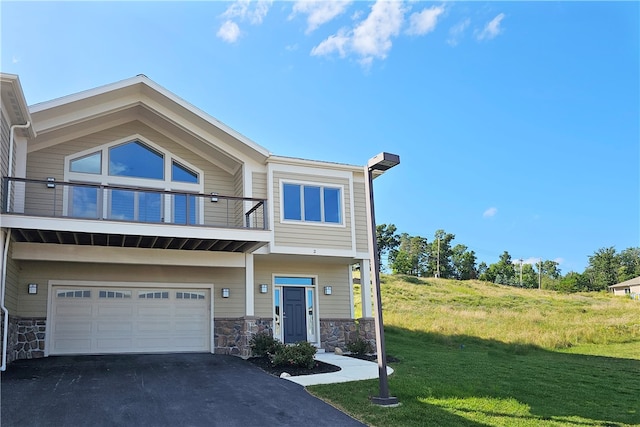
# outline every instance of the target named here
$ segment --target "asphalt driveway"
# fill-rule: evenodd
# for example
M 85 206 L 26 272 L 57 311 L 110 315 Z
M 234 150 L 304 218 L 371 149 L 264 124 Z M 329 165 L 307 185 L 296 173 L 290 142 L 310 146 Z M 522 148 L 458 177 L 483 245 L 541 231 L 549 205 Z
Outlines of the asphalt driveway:
M 360 426 L 364 425 L 307 393 L 302 386 L 267 374 L 251 364 L 236 357 L 207 354 L 163 354 L 149 355 L 70 356 L 17 361 L 10 364 L 1 377 L 1 406 L 0 421 L 3 426 L 276 426 Z

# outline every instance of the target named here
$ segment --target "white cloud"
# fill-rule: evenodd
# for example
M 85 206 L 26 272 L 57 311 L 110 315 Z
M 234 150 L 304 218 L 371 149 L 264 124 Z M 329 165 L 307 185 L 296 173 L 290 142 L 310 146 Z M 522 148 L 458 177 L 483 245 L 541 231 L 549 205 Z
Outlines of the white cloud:
M 242 22 L 247 21 L 253 25 L 258 25 L 262 23 L 267 14 L 273 0 L 260 0 L 252 2 L 251 0 L 237 0 L 231 4 L 221 16 L 226 19 L 219 29 L 216 35 L 223 40 L 230 43 L 236 42 L 242 33 L 236 20 Z
M 239 26 L 234 22 L 230 20 L 226 20 L 221 26 L 216 35 L 223 40 L 229 43 L 233 43 L 237 41 L 241 34 Z
M 290 17 L 290 19 L 298 13 L 307 15 L 307 26 L 306 33 L 308 34 L 312 32 L 322 25 L 332 20 L 338 16 L 344 13 L 351 2 L 350 0 L 343 1 L 339 0 L 333 1 L 319 0 L 303 1 L 297 1 L 293 7 L 293 12 Z
M 20 62 L 20 58 L 15 56 L 13 56 L 12 59 L 12 63 L 15 64 L 16 64 Z
M 536 265 L 536 267 L 539 263 L 541 258 L 539 257 L 530 257 L 528 258 L 523 260 L 523 264 Z M 564 263 L 566 261 L 562 258 L 556 258 L 552 260 L 560 265 Z M 542 259 L 543 263 L 546 260 Z
M 434 30 L 436 26 L 439 16 L 445 11 L 444 6 L 432 6 L 431 8 L 425 9 L 421 12 L 413 13 L 410 17 L 410 24 L 406 34 L 415 35 L 424 35 Z
M 446 42 L 451 46 L 455 46 L 459 44 L 459 42 L 463 35 L 466 30 L 470 24 L 470 20 L 471 19 L 467 18 L 450 28 L 449 33 L 449 37 Z
M 340 29 L 337 34 L 329 36 L 328 38 L 323 41 L 317 46 L 312 49 L 311 55 L 318 56 L 328 55 L 332 53 L 337 51 L 340 57 L 346 57 L 347 45 L 350 43 L 351 37 L 345 29 Z
M 229 6 L 222 16 L 226 18 L 238 18 L 242 21 L 248 20 L 251 24 L 256 25 L 261 24 L 264 18 L 265 18 L 272 3 L 272 0 L 260 0 L 252 2 L 251 0 L 237 0 Z
M 498 211 L 498 209 L 494 207 L 491 207 L 484 211 L 483 216 L 484 218 L 488 218 L 492 217 L 496 215 Z
M 505 16 L 505 13 L 499 13 L 496 17 L 486 24 L 482 31 L 479 32 L 476 36 L 477 40 L 489 40 L 494 38 L 500 34 L 503 31 L 500 25 Z
M 317 46 L 312 49 L 311 54 L 318 56 L 327 55 L 336 52 L 342 57 L 352 53 L 358 56 L 361 64 L 368 67 L 374 59 L 385 59 L 392 46 L 391 38 L 399 34 L 403 23 L 405 10 L 402 2 L 378 0 L 372 7 L 369 15 L 352 30 L 343 28 L 323 41 Z

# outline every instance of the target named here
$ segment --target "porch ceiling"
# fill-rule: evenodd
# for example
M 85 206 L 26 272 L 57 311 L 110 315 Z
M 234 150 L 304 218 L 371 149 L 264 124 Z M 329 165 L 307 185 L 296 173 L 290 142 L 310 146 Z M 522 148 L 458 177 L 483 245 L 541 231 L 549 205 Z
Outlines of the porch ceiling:
M 75 245 L 135 248 L 184 250 L 197 251 L 212 251 L 250 253 L 263 246 L 267 243 L 260 241 L 197 238 L 184 238 L 165 236 L 155 236 L 133 235 L 88 232 L 23 229 L 13 229 L 13 237 L 18 242 Z

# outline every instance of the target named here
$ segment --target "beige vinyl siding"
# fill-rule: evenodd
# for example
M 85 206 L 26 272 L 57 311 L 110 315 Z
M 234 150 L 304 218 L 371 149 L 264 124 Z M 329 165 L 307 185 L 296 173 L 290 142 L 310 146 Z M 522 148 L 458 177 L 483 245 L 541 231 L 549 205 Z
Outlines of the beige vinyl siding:
M 356 241 L 356 252 L 368 252 L 369 245 L 368 242 L 368 228 L 366 200 L 367 196 L 364 181 L 356 181 L 353 183 L 354 191 L 354 210 Z
M 342 264 L 310 262 L 301 261 L 297 258 L 291 261 L 272 261 L 269 256 L 256 256 L 254 264 L 255 290 L 255 315 L 259 317 L 266 317 L 271 318 L 273 314 L 273 275 L 285 276 L 290 275 L 298 275 L 317 276 L 317 287 L 319 306 L 319 318 L 351 318 L 349 271 L 350 266 Z M 261 283 L 269 284 L 269 292 L 261 295 L 258 290 Z M 332 286 L 332 295 L 326 296 L 323 292 L 324 286 Z
M 10 133 L 10 126 L 8 121 L 5 117 L 4 110 L 3 110 L 0 115 L 0 173 L 2 177 L 8 176 L 8 159 L 9 155 Z M 4 187 L 3 184 L 0 188 L 0 200 L 4 200 Z
M 244 227 L 244 211 L 251 208 L 247 206 L 245 207 L 243 202 L 237 200 L 232 202 L 232 207 L 231 211 L 235 213 L 234 217 L 236 220 L 233 226 L 240 227 Z M 234 183 L 235 185 L 233 195 L 237 197 L 244 197 L 243 172 L 243 168 L 239 168 L 234 177 Z
M 274 224 L 275 246 L 283 246 L 331 249 L 352 250 L 350 194 L 349 180 L 345 178 L 285 173 L 277 171 L 274 175 L 273 184 L 273 200 L 275 220 Z M 327 225 L 316 223 L 294 223 L 281 221 L 281 184 L 283 180 L 289 182 L 307 182 L 330 185 L 342 186 L 343 220 L 343 226 Z
M 214 317 L 242 317 L 245 313 L 244 307 L 245 303 L 244 269 L 238 268 L 176 267 L 155 266 L 117 265 L 82 263 L 64 263 L 26 261 L 21 263 L 22 270 L 18 295 L 18 310 L 17 315 L 25 317 L 45 317 L 47 308 L 48 282 L 52 280 L 62 281 L 67 280 L 105 282 L 139 282 L 164 284 L 179 283 L 214 283 Z M 39 283 L 38 294 L 30 296 L 27 292 L 27 283 Z M 220 288 L 230 288 L 231 298 L 222 299 Z
M 267 173 L 262 173 L 252 172 L 252 192 L 253 198 L 262 199 L 267 199 Z M 259 227 L 264 223 L 264 218 L 265 210 L 269 210 L 269 205 L 268 200 L 263 207 L 263 208 L 256 211 L 256 216 L 253 220 L 253 225 Z
M 252 189 L 254 198 L 258 198 L 267 199 L 267 173 L 252 172 Z
M 182 160 L 204 171 L 204 193 L 208 194 L 213 192 L 223 195 L 237 195 L 238 184 L 242 189 L 242 175 L 240 174 L 240 184 L 237 183 L 237 177 L 230 174 L 179 144 L 139 121 L 132 122 L 30 153 L 27 160 L 27 177 L 33 179 L 44 179 L 52 177 L 59 181 L 64 180 L 64 157 L 89 149 L 94 148 L 137 134 L 160 146 Z M 32 214 L 52 215 L 53 197 L 56 196 L 57 216 L 62 213 L 63 197 L 64 193 L 61 187 L 53 191 L 40 184 L 32 184 L 27 186 L 26 212 Z M 211 203 L 208 198 L 204 199 L 205 214 L 204 223 L 214 225 L 227 225 L 228 211 L 228 200 L 222 199 L 217 203 Z
M 15 315 L 18 307 L 19 279 L 19 275 L 20 267 L 17 261 L 12 260 L 12 252 L 13 254 L 12 244 L 10 244 L 7 258 L 5 304 L 11 315 Z M 25 291 L 26 292 L 27 285 L 24 285 Z

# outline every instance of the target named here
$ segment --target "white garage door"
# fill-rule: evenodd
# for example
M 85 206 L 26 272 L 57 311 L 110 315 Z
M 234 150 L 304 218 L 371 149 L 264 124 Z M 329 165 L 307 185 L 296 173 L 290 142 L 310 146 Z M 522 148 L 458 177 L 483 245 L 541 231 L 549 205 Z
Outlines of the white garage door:
M 52 306 L 49 333 L 49 354 L 96 354 L 119 353 L 176 352 L 210 352 L 210 292 L 206 289 L 186 289 L 110 287 L 94 287 L 54 286 L 52 290 Z

